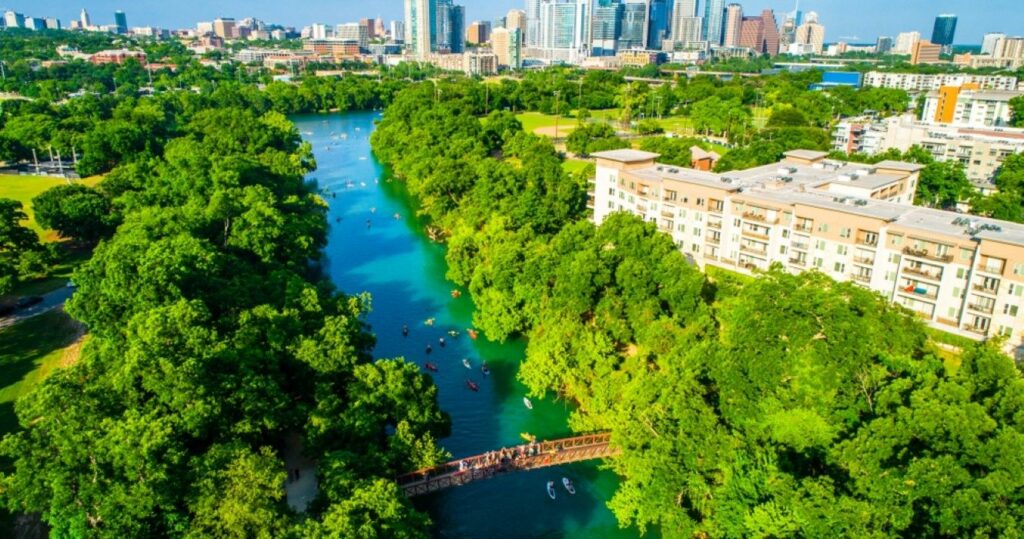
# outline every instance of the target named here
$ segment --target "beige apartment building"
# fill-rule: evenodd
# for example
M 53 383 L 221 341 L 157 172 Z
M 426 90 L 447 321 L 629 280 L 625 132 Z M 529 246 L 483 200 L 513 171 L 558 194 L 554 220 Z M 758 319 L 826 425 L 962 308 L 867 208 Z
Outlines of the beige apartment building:
M 829 160 L 824 152 L 800 150 L 789 152 L 781 163 L 751 169 L 718 174 L 656 163 L 658 155 L 629 149 L 596 153 L 597 166 L 590 205 L 597 225 L 614 212 L 629 212 L 657 225 L 660 231 L 670 234 L 681 251 L 700 267 L 711 265 L 746 273 L 766 270 L 776 263 L 795 273 L 814 269 L 841 281 L 851 281 L 913 311 L 933 327 L 978 340 L 1004 335 L 1008 338 L 1007 350 L 1021 357 L 1024 350 L 1024 225 L 913 206 L 913 198 L 922 166 L 894 161 L 865 165 Z

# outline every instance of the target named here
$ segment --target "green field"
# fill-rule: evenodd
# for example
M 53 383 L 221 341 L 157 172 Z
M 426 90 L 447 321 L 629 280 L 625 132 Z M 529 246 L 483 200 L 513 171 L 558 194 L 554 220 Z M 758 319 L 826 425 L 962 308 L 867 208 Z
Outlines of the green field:
M 555 126 L 555 116 L 536 112 L 527 112 L 516 115 L 517 119 L 522 123 L 525 132 L 532 133 L 538 129 Z M 564 122 L 572 122 L 575 120 L 564 116 L 557 122 L 561 125 Z
M 562 164 L 562 168 L 567 172 L 573 174 L 577 173 L 581 171 L 591 164 L 591 161 L 574 159 L 566 159 Z
M 31 199 L 49 189 L 61 185 L 67 184 L 67 180 L 58 178 L 31 176 L 18 176 L 0 175 L 0 198 L 13 199 L 22 202 L 25 210 L 29 217 L 27 225 L 38 232 L 43 239 L 55 239 L 40 227 L 35 221 L 31 206 Z M 99 182 L 99 178 L 89 178 L 81 181 L 86 185 L 93 186 Z
M 81 333 L 79 325 L 62 311 L 52 311 L 0 330 L 0 435 L 13 431 L 17 426 L 14 410 L 14 401 L 25 394 L 63 363 L 73 359 L 73 350 L 68 349 L 74 345 Z

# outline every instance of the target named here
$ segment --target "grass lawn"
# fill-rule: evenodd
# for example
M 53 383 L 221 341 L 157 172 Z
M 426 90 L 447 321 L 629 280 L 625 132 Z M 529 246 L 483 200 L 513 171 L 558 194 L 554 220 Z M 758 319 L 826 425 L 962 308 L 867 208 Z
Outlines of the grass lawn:
M 554 127 L 555 123 L 555 116 L 536 112 L 521 113 L 516 115 L 517 119 L 522 123 L 525 132 L 532 133 L 538 129 L 548 127 Z M 575 119 L 568 119 L 564 116 L 559 120 L 559 124 L 567 120 L 571 123 Z
M 0 436 L 18 428 L 14 411 L 14 401 L 26 393 L 58 367 L 69 364 L 77 358 L 77 342 L 81 333 L 80 326 L 62 311 L 56 310 L 28 319 L 16 325 L 0 330 Z
M 66 184 L 67 180 L 59 178 L 31 176 L 18 176 L 0 175 L 0 198 L 10 198 L 21 202 L 28 216 L 27 226 L 38 232 L 43 240 L 53 240 L 57 237 L 51 232 L 44 231 L 35 221 L 31 205 L 32 198 L 53 187 Z M 85 185 L 94 186 L 101 180 L 98 176 L 81 180 Z
M 566 159 L 562 164 L 562 169 L 571 174 L 578 173 L 592 163 L 586 160 L 570 159 Z

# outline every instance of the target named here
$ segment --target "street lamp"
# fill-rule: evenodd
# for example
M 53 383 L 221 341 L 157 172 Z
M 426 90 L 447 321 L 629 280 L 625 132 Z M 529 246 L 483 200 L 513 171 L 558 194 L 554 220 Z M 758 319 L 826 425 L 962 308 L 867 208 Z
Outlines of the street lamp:
M 559 129 L 558 122 L 559 122 L 560 110 L 559 103 L 560 91 L 555 89 L 553 93 L 555 98 L 555 126 L 554 141 L 557 142 L 559 134 Z

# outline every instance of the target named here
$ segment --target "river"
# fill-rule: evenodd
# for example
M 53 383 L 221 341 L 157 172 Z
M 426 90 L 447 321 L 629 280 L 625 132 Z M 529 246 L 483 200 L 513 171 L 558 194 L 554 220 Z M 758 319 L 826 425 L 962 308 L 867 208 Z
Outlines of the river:
M 521 443 L 520 433 L 529 433 L 546 440 L 571 434 L 566 425 L 568 406 L 550 398 L 535 402 L 532 412 L 522 404 L 525 389 L 516 379 L 517 367 L 524 355 L 524 342 L 491 343 L 482 336 L 474 342 L 464 332 L 471 327 L 473 303 L 465 289 L 457 300 L 452 297 L 453 284 L 445 280 L 444 248 L 427 240 L 402 182 L 385 180 L 383 167 L 372 156 L 369 139 L 376 113 L 350 113 L 329 115 L 305 115 L 292 117 L 304 139 L 312 143 L 319 169 L 310 175 L 328 193 L 330 232 L 326 253 L 330 278 L 346 293 L 370 292 L 373 308 L 366 318 L 377 338 L 375 358 L 403 357 L 422 366 L 429 358 L 440 370 L 432 374 L 439 389 L 440 406 L 452 416 L 452 433 L 440 443 L 457 458 Z M 429 513 L 436 527 L 435 536 L 446 538 L 606 538 L 637 537 L 636 530 L 620 530 L 606 503 L 617 486 L 617 477 L 592 462 L 505 476 L 415 499 L 416 507 Z M 563 476 L 573 479 L 578 491 L 574 497 L 559 487 L 557 500 L 551 500 L 544 490 L 547 480 L 559 482 Z M 476 394 L 465 387 L 467 377 L 481 385 Z M 485 378 L 478 368 L 485 360 L 493 373 Z M 461 333 L 454 340 L 445 334 L 453 328 Z M 400 328 L 408 324 L 411 334 L 404 339 Z M 470 359 L 474 370 L 466 370 L 461 359 Z M 445 336 L 448 345 L 440 348 L 438 338 Z M 423 322 L 430 318 L 437 320 L 432 328 Z M 426 345 L 431 344 L 434 352 L 427 356 Z

